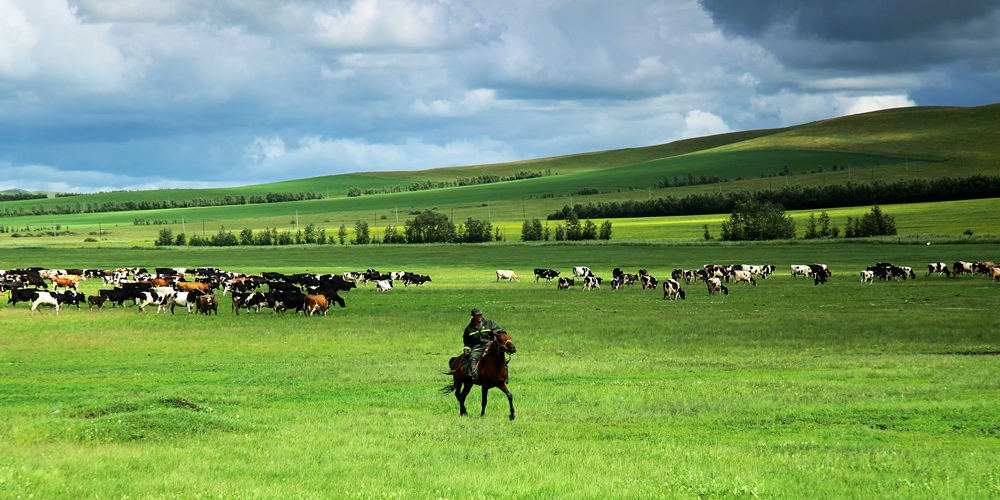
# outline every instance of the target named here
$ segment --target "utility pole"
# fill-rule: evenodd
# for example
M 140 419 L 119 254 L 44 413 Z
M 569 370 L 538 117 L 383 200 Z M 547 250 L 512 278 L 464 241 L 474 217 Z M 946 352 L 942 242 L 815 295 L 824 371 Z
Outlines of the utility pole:
M 186 233 L 186 227 L 184 219 L 184 217 L 182 214 L 182 233 Z
M 299 229 L 298 215 L 298 211 L 296 209 L 295 214 L 295 219 L 296 231 L 300 230 Z

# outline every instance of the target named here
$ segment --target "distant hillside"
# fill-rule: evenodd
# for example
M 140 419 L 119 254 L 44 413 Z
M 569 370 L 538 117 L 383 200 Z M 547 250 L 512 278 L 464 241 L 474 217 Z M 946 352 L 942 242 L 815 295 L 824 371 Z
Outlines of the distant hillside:
M 498 164 L 440 168 L 421 171 L 351 173 L 223 189 L 128 191 L 68 196 L 51 199 L 0 201 L 0 213 L 30 213 L 35 209 L 49 210 L 58 205 L 70 211 L 86 211 L 88 205 L 129 202 L 159 202 L 258 196 L 274 193 L 313 193 L 328 199 L 297 203 L 328 211 L 356 211 L 408 206 L 413 207 L 558 197 L 584 193 L 612 193 L 654 189 L 665 181 L 673 187 L 676 180 L 715 178 L 722 180 L 744 179 L 743 189 L 767 188 L 775 182 L 772 176 L 786 169 L 791 173 L 826 172 L 808 178 L 810 183 L 835 183 L 882 178 L 886 180 L 994 173 L 1000 158 L 1000 104 L 970 108 L 946 107 L 920 107 L 895 109 L 831 119 L 784 128 L 738 132 L 688 139 L 654 146 L 605 151 Z M 505 182 L 409 192 L 405 188 L 414 183 L 450 181 L 483 175 L 506 176 L 522 171 L 543 172 L 543 177 Z M 400 186 L 403 192 L 347 198 L 349 188 L 380 190 Z M 677 189 L 676 194 L 721 187 L 686 186 Z M 879 167 L 905 167 L 884 170 Z

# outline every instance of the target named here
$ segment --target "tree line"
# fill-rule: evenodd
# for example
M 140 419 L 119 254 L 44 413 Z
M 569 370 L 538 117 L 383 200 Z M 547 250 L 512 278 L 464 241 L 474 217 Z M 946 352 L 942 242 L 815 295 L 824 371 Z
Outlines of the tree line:
M 43 199 L 48 197 L 48 195 L 44 193 L 18 192 L 11 192 L 7 193 L 0 193 L 0 201 L 17 201 L 37 199 Z
M 37 205 L 26 208 L 22 206 L 15 209 L 4 207 L 0 213 L 0 217 L 39 215 L 49 215 L 148 210 L 236 205 L 274 203 L 281 202 L 323 199 L 322 195 L 310 192 L 288 193 L 270 193 L 266 195 L 254 195 L 250 196 L 238 195 L 227 195 L 222 197 L 206 198 L 197 198 L 189 200 L 154 200 L 132 201 L 114 201 L 90 203 L 75 202 L 75 204 L 57 205 L 47 208 L 41 205 Z
M 210 236 L 175 234 L 169 229 L 161 229 L 154 245 L 159 246 L 278 246 L 298 244 L 349 244 L 358 245 L 381 244 L 462 243 L 479 243 L 504 240 L 504 236 L 500 228 L 495 228 L 490 222 L 470 218 L 457 226 L 445 215 L 429 210 L 421 213 L 411 220 L 407 220 L 401 229 L 388 225 L 380 231 L 371 228 L 365 220 L 357 220 L 354 226 L 354 238 L 349 240 L 347 227 L 343 223 L 335 234 L 328 234 L 325 228 L 318 228 L 311 223 L 302 230 L 280 232 L 275 228 L 256 231 L 246 227 L 238 233 L 226 230 L 223 225 L 216 234 Z
M 450 187 L 456 187 L 509 181 L 534 178 L 552 175 L 550 170 L 543 171 L 520 171 L 512 175 L 506 176 L 487 174 L 476 176 L 459 178 L 454 181 L 434 181 L 414 182 L 406 186 L 398 185 L 380 188 L 364 188 L 352 187 L 348 189 L 347 196 L 352 197 L 364 195 L 398 193 Z
M 973 175 L 966 177 L 944 177 L 932 180 L 918 179 L 889 182 L 855 183 L 807 187 L 798 186 L 772 190 L 693 194 L 680 198 L 670 197 L 647 200 L 629 200 L 621 202 L 602 202 L 566 206 L 548 216 L 548 220 L 565 220 L 571 212 L 581 218 L 615 218 L 712 214 L 732 212 L 737 204 L 752 201 L 781 205 L 785 210 L 802 210 L 854 206 L 946 201 L 1000 197 L 1000 176 Z

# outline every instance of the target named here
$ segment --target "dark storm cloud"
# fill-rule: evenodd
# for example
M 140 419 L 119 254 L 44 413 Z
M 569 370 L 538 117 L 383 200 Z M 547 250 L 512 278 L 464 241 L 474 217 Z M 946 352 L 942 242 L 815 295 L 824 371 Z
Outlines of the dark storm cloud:
M 902 71 L 922 70 L 934 65 L 965 58 L 994 58 L 1000 49 L 1000 6 L 994 1 L 943 2 L 934 0 L 837 1 L 825 0 L 804 2 L 795 0 L 765 0 L 750 2 L 735 0 L 700 0 L 701 4 L 725 34 L 754 40 L 773 52 L 780 61 L 794 67 L 852 69 L 876 69 Z

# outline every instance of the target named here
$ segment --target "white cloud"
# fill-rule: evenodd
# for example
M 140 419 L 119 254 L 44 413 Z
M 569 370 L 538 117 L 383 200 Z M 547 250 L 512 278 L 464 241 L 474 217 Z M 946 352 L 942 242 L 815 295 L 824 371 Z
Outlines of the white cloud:
M 76 11 L 60 0 L 0 0 L 0 19 L 3 24 L 0 30 L 0 79 L 20 80 L 25 89 L 40 86 L 59 88 L 65 94 L 109 93 L 119 90 L 131 80 L 134 68 L 115 44 L 110 33 L 111 24 L 85 24 L 76 17 Z M 7 85 L 18 85 L 7 81 Z
M 835 99 L 838 104 L 837 108 L 840 116 L 863 113 L 886 109 L 915 106 L 915 103 L 905 95 L 880 95 L 878 96 L 862 96 L 858 97 L 836 96 Z
M 682 135 L 686 138 L 706 136 L 730 132 L 730 128 L 722 118 L 712 113 L 699 110 L 692 110 L 685 115 L 684 122 L 685 128 Z
M 119 190 L 184 189 L 213 188 L 228 186 L 232 183 L 194 181 L 186 179 L 151 177 L 142 177 L 112 174 L 98 171 L 64 170 L 44 165 L 15 165 L 8 162 L 0 162 L 0 190 L 17 188 L 32 191 L 37 190 L 59 192 L 88 193 Z
M 437 100 L 426 103 L 420 98 L 409 107 L 412 111 L 420 115 L 444 117 L 470 116 L 494 107 L 498 104 L 494 90 L 487 89 L 478 89 L 465 92 L 463 97 L 460 101 Z
M 415 0 L 357 0 L 348 8 L 317 11 L 313 16 L 316 31 L 314 38 L 324 47 L 341 50 L 392 49 L 414 50 L 446 48 L 485 41 L 495 37 L 499 34 L 499 27 L 486 21 L 480 13 L 467 2 L 459 1 Z

